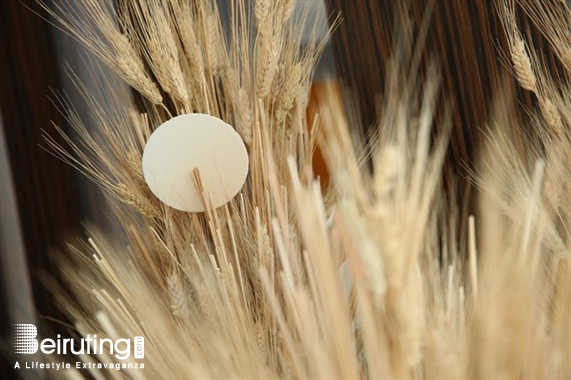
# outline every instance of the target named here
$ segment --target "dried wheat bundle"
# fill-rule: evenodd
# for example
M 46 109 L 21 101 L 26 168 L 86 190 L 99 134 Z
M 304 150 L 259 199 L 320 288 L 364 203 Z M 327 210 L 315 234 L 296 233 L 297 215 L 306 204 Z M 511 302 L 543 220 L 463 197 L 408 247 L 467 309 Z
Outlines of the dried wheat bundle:
M 332 85 L 317 93 L 319 111 L 310 127 L 305 114 L 313 68 L 325 42 L 315 37 L 302 47 L 300 32 L 307 19 L 294 13 L 292 0 L 232 1 L 229 27 L 223 26 L 215 1 L 119 1 L 116 8 L 110 2 L 88 0 L 80 16 L 67 6 L 51 10 L 65 29 L 88 47 L 144 98 L 144 112 L 137 111 L 128 97 L 111 92 L 106 99 L 123 107 L 111 115 L 78 83 L 100 126 L 101 138 L 91 136 L 66 101 L 62 107 L 79 133 L 79 143 L 67 138 L 70 148 L 59 147 L 49 136 L 46 141 L 57 155 L 76 167 L 133 210 L 119 208 L 116 215 L 128 237 L 128 246 L 114 246 L 96 234 L 82 246 L 72 249 L 76 261 L 61 263 L 67 287 L 79 301 L 61 304 L 75 322 L 74 334 L 83 335 L 96 331 L 100 336 L 145 336 L 145 370 L 91 370 L 94 378 L 175 379 L 310 379 L 478 379 L 565 379 L 571 377 L 571 72 L 568 61 L 571 11 L 562 1 L 539 2 L 522 0 L 522 5 L 549 39 L 565 70 L 563 79 L 556 82 L 517 26 L 513 0 L 497 2 L 509 41 L 513 71 L 520 86 L 538 95 L 538 109 L 529 111 L 541 138 L 526 140 L 525 150 L 518 149 L 507 135 L 516 129 L 502 103 L 509 95 L 498 93 L 497 111 L 474 178 L 482 193 L 478 214 L 469 217 L 441 189 L 441 173 L 450 131 L 450 112 L 439 102 L 438 68 L 430 66 L 428 80 L 421 83 L 409 53 L 414 42 L 401 38 L 390 64 L 379 134 L 367 150 L 374 170 L 364 164 Z M 174 116 L 191 112 L 212 114 L 234 126 L 248 147 L 251 171 L 242 192 L 225 206 L 198 214 L 180 212 L 161 203 L 146 186 L 141 167 L 141 152 L 154 129 Z M 310 161 L 319 142 L 332 177 L 330 188 L 323 194 Z M 89 374 L 69 371 L 56 374 L 76 379 Z M 438 108 L 445 109 L 439 125 L 434 125 Z M 81 360 L 116 360 L 102 355 Z

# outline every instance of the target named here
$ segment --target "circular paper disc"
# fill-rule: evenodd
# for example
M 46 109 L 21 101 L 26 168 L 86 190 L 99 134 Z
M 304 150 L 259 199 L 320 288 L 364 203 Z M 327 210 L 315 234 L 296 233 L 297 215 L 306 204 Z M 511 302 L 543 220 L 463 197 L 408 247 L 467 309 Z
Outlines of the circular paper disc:
M 248 157 L 246 148 L 241 138 L 232 127 L 216 117 L 203 114 L 187 114 L 172 118 L 157 128 L 150 137 L 144 149 L 142 163 L 144 177 L 152 192 L 164 203 L 179 210 L 193 212 L 205 211 L 201 196 L 197 190 L 193 178 L 193 170 L 198 167 L 205 193 L 211 193 L 214 207 L 219 207 L 231 200 L 242 188 L 248 172 Z

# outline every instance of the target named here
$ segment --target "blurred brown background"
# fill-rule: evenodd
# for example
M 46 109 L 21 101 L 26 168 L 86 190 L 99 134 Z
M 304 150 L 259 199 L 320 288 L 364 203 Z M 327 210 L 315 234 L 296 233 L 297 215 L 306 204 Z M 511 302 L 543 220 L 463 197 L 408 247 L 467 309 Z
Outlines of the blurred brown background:
M 377 119 L 377 98 L 384 90 L 384 81 L 387 59 L 391 54 L 396 33 L 403 25 L 403 15 L 411 15 L 413 41 L 418 41 L 423 27 L 427 28 L 422 67 L 426 68 L 430 59 L 437 61 L 442 77 L 442 99 L 451 102 L 454 108 L 453 117 L 453 131 L 447 163 L 449 172 L 460 174 L 460 189 L 466 186 L 461 177 L 466 174 L 466 167 L 472 166 L 475 150 L 491 117 L 492 102 L 500 87 L 511 87 L 515 82 L 506 66 L 508 54 L 507 43 L 496 8 L 499 2 L 494 0 L 419 0 L 401 1 L 385 0 L 365 1 L 325 0 L 328 13 L 334 15 L 340 14 L 343 20 L 333 37 L 332 44 L 340 82 L 346 99 L 351 99 L 361 123 L 365 129 L 370 128 Z M 521 8 L 517 5 L 518 26 L 531 37 L 535 49 L 554 73 L 561 69 L 546 41 Z M 522 108 L 533 106 L 536 100 L 530 93 L 513 86 L 517 100 L 513 105 Z

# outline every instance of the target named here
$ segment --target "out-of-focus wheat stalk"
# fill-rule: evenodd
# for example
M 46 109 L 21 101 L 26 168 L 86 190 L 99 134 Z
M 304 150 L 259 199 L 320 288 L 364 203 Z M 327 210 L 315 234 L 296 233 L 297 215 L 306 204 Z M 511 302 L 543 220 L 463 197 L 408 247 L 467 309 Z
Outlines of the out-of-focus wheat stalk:
M 569 45 L 571 46 L 571 31 L 568 26 L 571 21 L 571 12 L 568 6 L 551 0 L 542 5 L 538 2 L 521 1 L 522 7 L 550 42 L 553 50 L 559 59 L 563 69 L 560 75 L 550 74 L 538 53 L 531 49 L 531 59 L 525 51 L 517 48 L 524 43 L 515 21 L 515 4 L 513 0 L 501 1 L 500 14 L 505 26 L 512 53 L 513 66 L 520 84 L 526 89 L 536 94 L 538 99 L 538 110 L 533 125 L 542 141 L 530 150 L 545 149 L 547 158 L 545 177 L 547 201 L 552 204 L 559 225 L 566 226 L 570 219 L 569 196 L 567 191 L 570 187 L 571 170 L 569 165 L 571 142 L 571 71 L 568 62 Z M 533 77 L 533 86 L 524 84 L 526 75 L 519 72 L 524 71 L 528 73 L 527 77 Z M 566 241 L 569 237 L 569 226 L 561 231 Z M 525 70 L 519 69 L 521 62 L 527 62 Z M 522 54 L 515 54 L 518 50 Z
M 101 336 L 145 336 L 145 370 L 123 373 L 133 378 L 394 379 L 567 379 L 571 373 L 571 97 L 565 42 L 570 42 L 569 9 L 561 2 L 520 2 L 549 39 L 567 72 L 561 82 L 552 77 L 518 28 L 512 0 L 500 0 L 497 10 L 504 21 L 515 76 L 520 86 L 538 95 L 538 107 L 530 113 L 539 137 L 526 140 L 526 150 L 518 150 L 506 135 L 515 130 L 507 110 L 498 106 L 488 138 L 481 151 L 475 181 L 482 191 L 477 214 L 469 217 L 441 188 L 441 173 L 450 131 L 450 111 L 439 103 L 438 68 L 430 66 L 426 82 L 413 85 L 409 53 L 415 42 L 401 38 L 389 63 L 387 89 L 379 122 L 381 131 L 368 148 L 374 170 L 363 165 L 334 84 L 326 84 L 316 95 L 318 113 L 311 130 L 305 115 L 312 72 L 324 42 L 314 37 L 304 46 L 299 35 L 307 19 L 292 10 L 304 2 L 256 0 L 251 7 L 243 0 L 232 1 L 228 28 L 222 26 L 215 1 L 119 1 L 117 11 L 105 1 L 88 1 L 81 16 L 64 6 L 56 10 L 57 21 L 146 99 L 144 114 L 135 113 L 128 97 L 110 91 L 106 99 L 122 107 L 110 115 L 78 81 L 103 133 L 94 138 L 81 123 L 68 99 L 61 97 L 62 108 L 80 135 L 65 148 L 46 138 L 53 152 L 86 174 L 134 212 L 119 208 L 116 215 L 129 239 L 128 247 L 112 246 L 105 236 L 96 236 L 72 250 L 75 262 L 62 262 L 62 271 L 78 302 L 63 302 L 79 334 L 97 333 Z M 205 194 L 206 213 L 183 213 L 160 203 L 148 189 L 141 174 L 140 153 L 153 130 L 172 116 L 190 112 L 210 113 L 232 124 L 247 144 L 251 171 L 241 194 L 220 209 L 212 209 Z M 310 165 L 317 135 L 331 175 L 331 187 L 323 193 Z M 82 359 L 108 361 L 108 356 Z M 500 100 L 510 102 L 507 94 L 498 94 Z M 115 372 L 103 372 L 104 377 L 118 376 Z

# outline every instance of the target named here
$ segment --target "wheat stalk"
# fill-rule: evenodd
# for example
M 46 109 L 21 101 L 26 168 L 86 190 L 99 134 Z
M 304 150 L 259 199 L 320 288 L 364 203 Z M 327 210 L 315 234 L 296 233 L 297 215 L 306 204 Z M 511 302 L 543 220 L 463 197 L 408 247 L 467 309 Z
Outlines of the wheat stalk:
M 548 124 L 552 129 L 555 136 L 561 136 L 563 128 L 563 124 L 559 112 L 557 108 L 549 99 L 545 98 L 539 98 L 539 104 L 541 112 Z
M 134 16 L 138 21 L 142 38 L 139 42 L 140 48 L 147 55 L 147 61 L 161 86 L 164 91 L 172 96 L 174 100 L 181 102 L 184 107 L 188 107 L 189 102 L 189 98 L 186 87 L 184 83 L 183 75 L 179 61 L 180 60 L 169 17 L 169 13 L 160 7 L 158 2 L 151 2 L 147 3 L 141 3 L 134 8 Z
M 145 372 L 95 372 L 102 376 L 128 376 L 144 378 L 382 379 L 543 378 L 562 380 L 571 370 L 571 338 L 570 187 L 571 146 L 567 84 L 556 84 L 515 24 L 515 2 L 507 2 L 498 7 L 508 39 L 512 70 L 520 86 L 538 95 L 539 109 L 530 119 L 541 140 L 525 139 L 522 151 L 509 133 L 516 135 L 509 112 L 502 107 L 494 117 L 498 124 L 478 151 L 474 181 L 480 191 L 476 215 L 470 217 L 441 182 L 452 116 L 438 111 L 438 71 L 431 65 L 422 84 L 399 48 L 414 46 L 408 35 L 396 44 L 395 57 L 388 61 L 387 92 L 380 103 L 380 131 L 365 149 L 356 144 L 335 85 L 327 84 L 314 92 L 317 105 L 313 131 L 323 131 L 319 142 L 331 176 L 331 186 L 323 192 L 310 163 L 316 145 L 304 113 L 311 74 L 324 42 L 313 37 L 303 51 L 299 33 L 307 19 L 293 16 L 294 1 L 256 1 L 251 12 L 244 0 L 231 3 L 229 32 L 226 36 L 214 1 L 121 2 L 120 18 L 98 2 L 89 1 L 86 18 L 97 22 L 91 29 L 70 14 L 58 20 L 113 68 L 120 53 L 125 67 L 117 72 L 148 100 L 143 114 L 136 113 L 129 97 L 110 94 L 102 98 L 121 106 L 112 114 L 79 84 L 101 131 L 100 138 L 89 132 L 66 101 L 61 105 L 78 131 L 79 143 L 67 137 L 67 150 L 48 137 L 47 146 L 140 214 L 118 210 L 115 217 L 125 227 L 127 246 L 112 247 L 102 236 L 71 249 L 73 261 L 61 262 L 62 271 L 79 303 L 62 305 L 83 335 L 96 331 L 103 336 L 146 336 Z M 184 213 L 158 203 L 143 180 L 140 152 L 153 130 L 171 117 L 188 112 L 206 112 L 233 124 L 249 148 L 250 174 L 240 195 L 216 210 L 207 194 L 201 191 L 205 214 Z M 564 30 L 559 26 L 551 41 L 565 41 Z M 164 101 L 151 93 L 158 86 L 170 97 Z M 199 171 L 192 174 L 198 189 L 203 190 Z M 104 355 L 80 360 L 115 361 Z M 362 151 L 370 152 L 371 168 L 364 161 Z M 151 81 L 146 65 L 158 83 Z
M 268 0 L 256 0 L 254 3 L 254 12 L 256 19 L 256 20 L 258 27 L 260 27 L 262 23 L 267 17 L 269 13 L 270 9 L 271 2 Z
M 126 82 L 148 99 L 155 104 L 161 104 L 163 99 L 155 83 L 151 81 L 149 77 L 143 69 L 143 64 L 126 36 L 122 35 L 116 37 L 115 46 L 117 50 L 117 56 L 113 62 L 112 67 L 116 67 L 118 73 L 124 78 Z
M 253 136 L 253 127 L 252 127 L 254 120 L 252 115 L 253 109 L 249 93 L 242 87 L 238 89 L 236 97 L 236 104 L 235 106 L 237 131 L 247 145 L 251 145 Z
M 282 8 L 281 19 L 281 23 L 284 24 L 291 18 L 293 12 L 294 4 L 294 0 L 280 0 L 280 4 Z
M 537 92 L 535 75 L 532 69 L 530 60 L 526 50 L 525 44 L 522 37 L 515 35 L 513 44 L 511 45 L 511 56 L 514 68 L 518 81 L 522 87 L 530 91 Z
M 302 88 L 302 76 L 303 68 L 301 63 L 296 63 L 289 68 L 289 70 L 285 76 L 284 82 L 278 99 L 277 119 L 280 123 L 284 120 L 288 112 L 292 109 L 295 99 L 299 94 Z
M 145 69 L 140 56 L 132 44 L 132 36 L 125 35 L 120 31 L 116 21 L 117 15 L 108 1 L 89 0 L 83 3 L 84 7 L 80 7 L 79 15 L 74 7 L 65 2 L 54 4 L 54 10 L 41 2 L 40 3 L 56 21 L 62 25 L 72 36 L 85 45 L 105 63 L 114 70 L 130 85 L 154 104 L 162 104 L 162 97 L 155 83 L 151 80 Z
M 280 47 L 276 38 L 272 38 L 268 36 L 261 45 L 261 56 L 259 62 L 259 67 L 257 72 L 256 85 L 256 96 L 260 99 L 264 99 L 270 92 L 276 71 L 278 59 L 280 54 Z
M 141 214 L 147 217 L 152 218 L 158 217 L 160 215 L 158 211 L 154 205 L 146 198 L 140 195 L 133 192 L 129 186 L 123 183 L 117 185 L 116 191 L 122 201 L 128 205 L 132 207 Z

